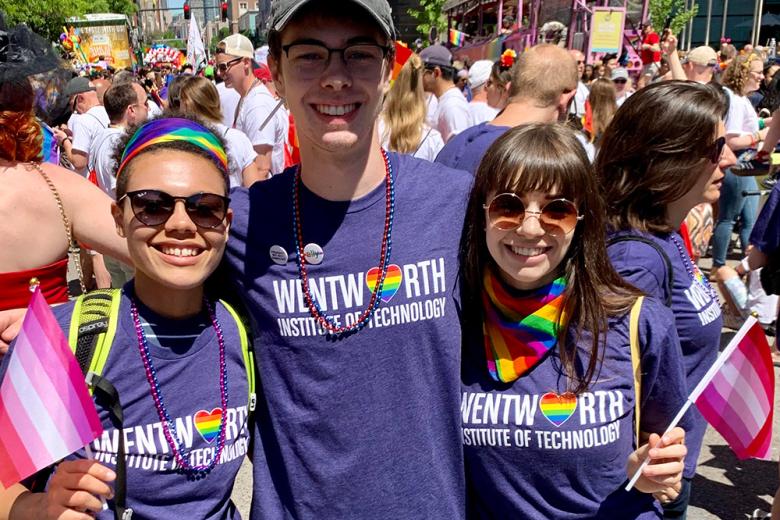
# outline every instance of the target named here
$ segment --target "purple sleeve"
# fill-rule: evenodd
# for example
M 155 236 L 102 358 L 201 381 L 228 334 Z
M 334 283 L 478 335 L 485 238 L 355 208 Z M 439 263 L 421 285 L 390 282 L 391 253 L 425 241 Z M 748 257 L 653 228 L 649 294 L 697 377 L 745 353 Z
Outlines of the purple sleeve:
M 665 301 L 667 297 L 666 267 L 658 251 L 654 250 L 652 246 L 636 241 L 625 241 L 610 245 L 608 249 L 609 257 L 616 271 L 628 282 L 649 296 Z
M 780 248 L 780 184 L 772 190 L 757 219 L 752 231 L 750 238 L 750 243 L 756 247 L 763 253 L 770 254 Z

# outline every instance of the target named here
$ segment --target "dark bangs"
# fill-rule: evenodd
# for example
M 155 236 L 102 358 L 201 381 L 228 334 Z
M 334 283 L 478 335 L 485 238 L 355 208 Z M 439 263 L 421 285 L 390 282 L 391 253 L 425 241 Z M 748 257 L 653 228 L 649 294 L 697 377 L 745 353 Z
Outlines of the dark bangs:
M 585 209 L 579 206 L 584 202 L 582 194 L 592 187 L 592 174 L 589 161 L 583 147 L 573 134 L 559 125 L 547 124 L 524 125 L 506 133 L 497 140 L 486 153 L 476 175 L 474 196 L 481 196 L 483 205 L 489 195 L 508 192 L 518 194 L 536 191 L 543 192 L 570 200 L 577 205 L 581 212 Z

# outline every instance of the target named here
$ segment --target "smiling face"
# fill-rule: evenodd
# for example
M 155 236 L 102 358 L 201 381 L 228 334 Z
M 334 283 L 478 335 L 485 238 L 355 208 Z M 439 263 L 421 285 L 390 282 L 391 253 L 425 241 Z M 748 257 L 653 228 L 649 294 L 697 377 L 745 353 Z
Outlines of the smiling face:
M 224 53 L 218 53 L 216 56 L 216 64 L 217 72 L 224 82 L 227 88 L 236 88 L 236 85 L 241 84 L 247 74 L 246 70 L 247 66 L 244 59 Z
M 143 287 L 148 297 L 166 298 L 172 291 L 202 293 L 202 285 L 217 267 L 223 254 L 232 215 L 229 209 L 223 224 L 211 229 L 196 226 L 186 212 L 183 201 L 176 201 L 174 212 L 166 222 L 156 226 L 145 225 L 135 217 L 129 198 L 123 198 L 113 209 L 118 234 L 127 239 L 128 248 L 136 268 L 136 288 Z M 128 193 L 140 190 L 158 190 L 175 197 L 187 197 L 200 192 L 225 195 L 226 189 L 222 174 L 208 159 L 185 151 L 167 149 L 141 154 L 133 160 L 122 174 L 129 175 L 126 189 Z
M 342 52 L 331 52 L 329 60 L 321 73 L 309 74 L 304 71 L 308 64 L 300 60 L 313 61 L 314 54 L 299 55 L 291 48 L 282 51 L 278 62 L 270 55 L 269 62 L 279 94 L 286 99 L 294 117 L 302 148 L 311 147 L 323 149 L 330 152 L 348 150 L 360 141 L 370 141 L 373 137 L 373 127 L 380 111 L 384 93 L 388 87 L 391 67 L 387 59 L 383 59 L 379 67 L 347 67 Z M 282 47 L 302 43 L 319 45 L 332 49 L 342 49 L 352 45 L 364 43 L 389 47 L 389 42 L 377 26 L 361 23 L 363 19 L 332 18 L 321 15 L 292 20 L 281 34 Z
M 501 230 L 487 221 L 485 238 L 488 252 L 499 269 L 499 273 L 507 284 L 520 290 L 531 290 L 548 284 L 561 275 L 562 263 L 571 245 L 575 230 L 565 233 L 552 231 L 548 232 L 542 228 L 540 219 L 531 212 L 540 212 L 548 202 L 561 198 L 560 195 L 536 191 L 519 195 L 527 211 L 526 216 L 520 226 L 513 230 Z M 488 205 L 496 194 L 491 192 L 484 204 Z

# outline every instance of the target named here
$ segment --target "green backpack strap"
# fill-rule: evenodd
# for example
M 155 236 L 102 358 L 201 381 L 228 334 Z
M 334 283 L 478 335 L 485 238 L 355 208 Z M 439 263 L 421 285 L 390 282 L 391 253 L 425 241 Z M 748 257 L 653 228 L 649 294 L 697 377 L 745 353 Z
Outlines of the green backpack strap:
M 69 334 L 69 343 L 82 371 L 85 377 L 90 371 L 101 376 L 115 335 L 119 320 L 119 310 L 121 299 L 121 289 L 116 289 L 97 290 L 77 298 L 71 319 Z
M 244 321 L 232 306 L 223 300 L 219 301 L 230 314 L 234 320 L 239 333 L 240 343 L 247 377 L 248 389 L 248 411 L 250 414 L 255 411 L 256 405 L 255 374 L 255 364 L 253 346 L 249 340 L 249 336 Z

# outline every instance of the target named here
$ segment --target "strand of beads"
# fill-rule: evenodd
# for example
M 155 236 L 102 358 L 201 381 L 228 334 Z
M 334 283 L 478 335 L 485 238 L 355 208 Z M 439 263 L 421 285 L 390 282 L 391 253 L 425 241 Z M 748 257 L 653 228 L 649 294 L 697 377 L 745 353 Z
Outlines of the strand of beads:
M 137 337 L 139 350 L 143 363 L 147 380 L 150 386 L 150 392 L 160 419 L 164 436 L 178 465 L 184 473 L 196 480 L 205 478 L 215 466 L 221 456 L 225 442 L 225 427 L 228 397 L 228 387 L 225 354 L 225 344 L 222 329 L 217 319 L 214 307 L 204 300 L 205 305 L 209 312 L 210 318 L 218 340 L 219 348 L 219 358 L 221 413 L 216 454 L 207 465 L 191 465 L 183 455 L 176 441 L 178 436 L 174 422 L 171 418 L 164 402 L 155 368 L 153 364 L 146 336 L 141 323 L 135 302 L 131 299 L 131 313 Z
M 310 313 L 329 334 L 339 335 L 359 331 L 366 325 L 379 305 L 381 300 L 380 295 L 386 278 L 392 246 L 391 236 L 394 216 L 395 202 L 394 182 L 391 163 L 386 152 L 382 148 L 381 152 L 385 163 L 386 212 L 379 264 L 380 276 L 376 283 L 367 306 L 354 323 L 346 326 L 341 326 L 330 316 L 325 313 L 311 293 L 309 284 L 302 232 L 302 223 L 300 207 L 300 199 L 301 171 L 299 166 L 296 171 L 292 189 L 293 207 L 293 231 L 296 250 L 296 262 L 301 283 L 303 295 Z

